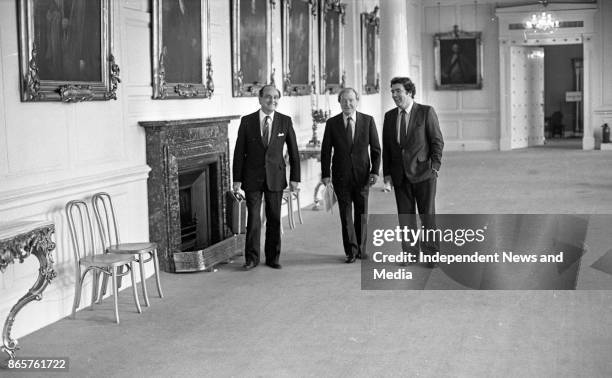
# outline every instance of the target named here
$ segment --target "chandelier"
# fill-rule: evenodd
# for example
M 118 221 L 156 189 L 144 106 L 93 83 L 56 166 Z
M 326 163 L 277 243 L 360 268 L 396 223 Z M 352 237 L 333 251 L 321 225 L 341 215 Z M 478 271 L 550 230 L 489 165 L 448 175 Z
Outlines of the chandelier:
M 537 15 L 536 14 L 532 14 L 531 18 L 527 21 L 525 23 L 526 28 L 541 32 L 548 32 L 552 33 L 555 29 L 559 27 L 559 21 L 553 18 L 552 14 L 543 11 Z

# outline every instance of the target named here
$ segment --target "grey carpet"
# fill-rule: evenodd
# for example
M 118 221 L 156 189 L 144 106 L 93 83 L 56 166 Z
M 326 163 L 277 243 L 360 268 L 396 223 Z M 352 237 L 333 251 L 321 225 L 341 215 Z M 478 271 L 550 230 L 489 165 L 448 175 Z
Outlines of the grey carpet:
M 139 315 L 134 310 L 129 289 L 120 293 L 121 326 L 113 323 L 112 300 L 107 299 L 93 311 L 79 311 L 76 320 L 64 319 L 20 339 L 20 356 L 69 356 L 71 377 L 188 376 L 317 376 L 363 377 L 376 376 L 479 377 L 545 376 L 550 377 L 607 377 L 612 371 L 612 296 L 608 290 L 580 291 L 360 291 L 360 263 L 344 265 L 338 215 L 307 209 L 303 211 L 305 223 L 291 230 L 285 225 L 280 272 L 262 265 L 247 273 L 241 270 L 242 258 L 220 267 L 216 273 L 162 274 L 165 299 L 156 298 L 153 279 L 148 280 L 152 305 Z M 438 188 L 438 209 L 440 213 L 585 213 L 612 214 L 612 153 L 545 147 L 506 152 L 446 153 Z M 383 193 L 378 185 L 371 193 L 370 210 L 374 213 L 394 213 L 393 193 Z M 2 372 L 2 376 L 26 377 L 35 374 Z M 599 271 L 598 280 L 612 284 L 606 273 Z M 599 241 L 609 245 L 610 229 Z

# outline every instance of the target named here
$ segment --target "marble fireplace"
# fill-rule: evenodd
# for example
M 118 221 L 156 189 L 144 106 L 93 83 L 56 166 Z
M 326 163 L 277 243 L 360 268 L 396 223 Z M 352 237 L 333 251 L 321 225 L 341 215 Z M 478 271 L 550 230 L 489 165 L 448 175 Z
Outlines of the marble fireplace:
M 168 272 L 176 272 L 204 270 L 239 253 L 243 246 L 243 239 L 239 236 L 233 236 L 229 228 L 225 225 L 226 192 L 230 190 L 230 181 L 228 127 L 230 120 L 239 118 L 239 116 L 194 119 L 138 122 L 146 131 L 146 149 L 147 163 L 151 169 L 148 181 L 149 226 L 150 240 L 158 243 L 160 247 L 158 253 L 161 268 Z

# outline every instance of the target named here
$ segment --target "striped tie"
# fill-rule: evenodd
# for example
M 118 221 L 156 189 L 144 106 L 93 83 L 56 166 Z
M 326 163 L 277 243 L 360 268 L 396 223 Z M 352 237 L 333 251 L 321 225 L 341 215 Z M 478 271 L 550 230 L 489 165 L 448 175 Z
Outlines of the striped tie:
M 269 142 L 270 124 L 270 117 L 268 116 L 267 115 L 264 119 L 264 126 L 262 136 L 262 140 L 265 147 L 267 147 Z

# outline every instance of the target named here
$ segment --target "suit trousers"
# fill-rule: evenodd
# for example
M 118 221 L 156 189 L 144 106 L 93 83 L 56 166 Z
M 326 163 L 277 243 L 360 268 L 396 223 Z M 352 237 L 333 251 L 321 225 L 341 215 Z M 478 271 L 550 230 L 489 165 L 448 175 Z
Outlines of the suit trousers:
M 245 191 L 247 210 L 247 224 L 245 250 L 245 262 L 259 264 L 260 260 L 261 216 L 262 194 L 265 201 L 266 229 L 264 250 L 265 252 L 266 263 L 270 264 L 274 263 L 278 264 L 281 248 L 281 210 L 283 191 L 278 191 L 261 190 L 259 191 Z
M 394 189 L 399 219 L 399 223 L 402 228 L 407 227 L 411 229 L 417 229 L 418 227 L 416 215 L 418 210 L 420 221 L 425 230 L 430 229 L 436 229 L 435 214 L 435 201 L 437 177 L 433 177 L 429 179 L 421 182 L 411 183 L 405 178 L 400 186 L 396 185 Z M 422 243 L 418 242 L 412 247 L 406 242 L 402 243 L 403 250 L 406 252 L 418 253 L 420 249 L 425 253 L 433 253 L 439 251 L 439 241 L 426 241 Z
M 369 186 L 358 185 L 346 186 L 347 185 L 334 184 L 334 190 L 336 194 L 341 221 L 343 246 L 347 257 L 356 256 L 365 253 L 363 245 L 366 239 L 366 230 L 363 226 L 364 221 L 361 215 L 367 215 L 368 204 Z

